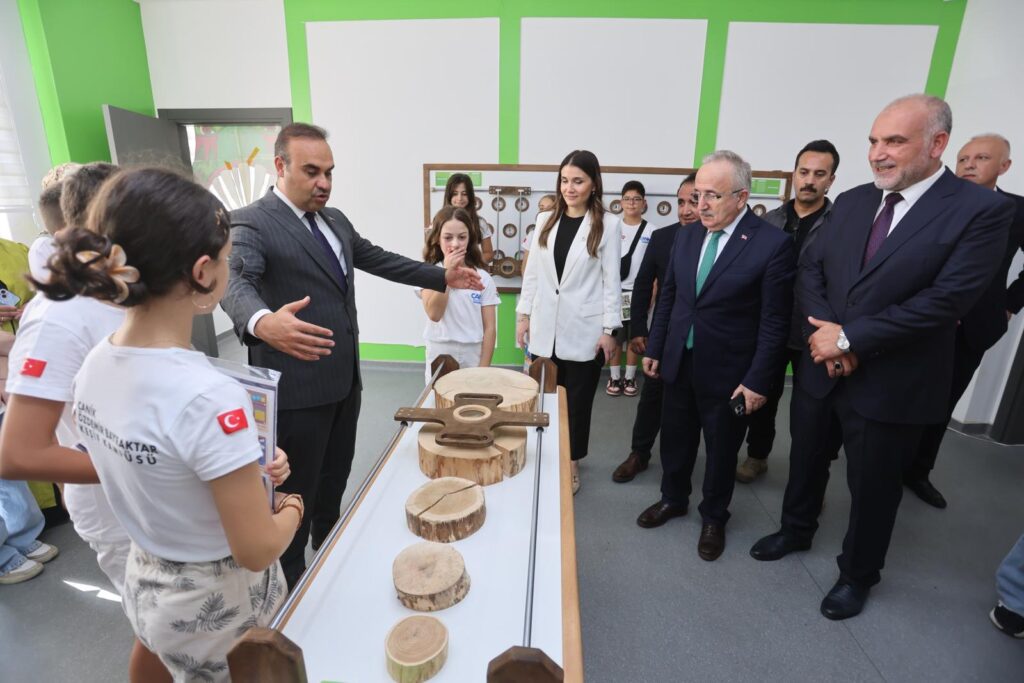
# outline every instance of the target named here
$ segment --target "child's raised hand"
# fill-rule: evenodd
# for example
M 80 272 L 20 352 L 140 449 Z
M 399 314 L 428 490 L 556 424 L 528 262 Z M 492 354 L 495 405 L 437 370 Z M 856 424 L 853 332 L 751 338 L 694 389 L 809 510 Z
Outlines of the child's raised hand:
M 284 482 L 290 474 L 290 467 L 287 455 L 280 447 L 275 449 L 275 458 L 266 468 L 266 472 L 274 486 L 278 486 Z
M 458 249 L 446 255 L 444 261 L 444 269 L 453 269 L 463 265 L 467 249 L 463 248 L 462 249 Z

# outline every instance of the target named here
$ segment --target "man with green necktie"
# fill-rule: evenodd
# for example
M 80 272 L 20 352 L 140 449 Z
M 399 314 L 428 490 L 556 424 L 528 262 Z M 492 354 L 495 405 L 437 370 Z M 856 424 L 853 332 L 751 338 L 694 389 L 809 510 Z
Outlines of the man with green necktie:
M 642 513 L 636 522 L 643 528 L 656 527 L 687 512 L 691 486 L 690 480 L 702 432 L 708 454 L 701 503 L 702 530 L 698 544 L 698 556 L 711 562 L 723 553 L 738 452 L 746 431 L 748 415 L 763 406 L 783 358 L 788 337 L 796 263 L 792 240 L 777 228 L 757 217 L 745 207 L 751 188 L 751 166 L 733 152 L 721 150 L 706 157 L 697 173 L 694 192 L 701 222 L 685 226 L 677 237 L 652 324 L 643 370 L 650 376 L 660 376 L 664 382 L 661 445 L 663 472 L 660 500 Z

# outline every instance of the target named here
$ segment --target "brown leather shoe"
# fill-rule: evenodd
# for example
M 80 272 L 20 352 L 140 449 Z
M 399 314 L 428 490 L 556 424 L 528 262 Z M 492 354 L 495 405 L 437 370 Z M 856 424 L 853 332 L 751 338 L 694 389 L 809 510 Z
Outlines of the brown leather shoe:
M 687 506 L 681 506 L 667 503 L 663 501 L 659 501 L 642 512 L 637 519 L 637 524 L 644 528 L 654 528 L 662 525 L 672 518 L 683 516 L 687 513 Z
M 618 466 L 613 473 L 612 478 L 614 482 L 623 483 L 633 480 L 637 474 L 648 469 L 649 455 L 646 459 L 636 452 L 632 452 L 623 463 Z
M 706 522 L 702 527 L 700 538 L 698 544 L 698 553 L 701 558 L 706 561 L 713 561 L 719 558 L 724 550 L 725 544 L 725 531 L 723 526 Z
M 767 465 L 765 459 L 758 459 L 749 456 L 737 467 L 736 474 L 736 480 L 742 483 L 750 483 L 765 473 L 767 469 Z

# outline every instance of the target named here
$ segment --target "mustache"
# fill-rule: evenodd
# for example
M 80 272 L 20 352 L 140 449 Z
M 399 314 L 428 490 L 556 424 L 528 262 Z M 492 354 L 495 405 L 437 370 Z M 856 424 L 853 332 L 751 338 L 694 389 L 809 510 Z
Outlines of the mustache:
M 817 191 L 816 187 L 812 185 L 808 185 L 801 188 L 799 189 L 802 191 Z

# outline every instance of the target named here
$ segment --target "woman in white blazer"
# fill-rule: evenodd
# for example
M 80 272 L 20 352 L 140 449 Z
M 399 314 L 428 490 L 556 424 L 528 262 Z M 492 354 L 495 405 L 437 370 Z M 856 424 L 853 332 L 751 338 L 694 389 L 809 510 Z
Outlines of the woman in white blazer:
M 566 387 L 574 493 L 579 487 L 578 461 L 587 455 L 592 407 L 602 368 L 617 347 L 613 335 L 620 324 L 620 236 L 612 221 L 605 221 L 600 165 L 594 153 L 578 149 L 567 155 L 560 166 L 555 208 L 538 216 L 517 307 L 517 339 L 534 357 L 551 357 L 558 369 L 558 384 Z

